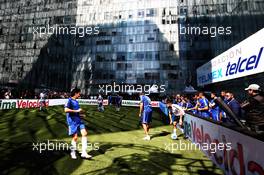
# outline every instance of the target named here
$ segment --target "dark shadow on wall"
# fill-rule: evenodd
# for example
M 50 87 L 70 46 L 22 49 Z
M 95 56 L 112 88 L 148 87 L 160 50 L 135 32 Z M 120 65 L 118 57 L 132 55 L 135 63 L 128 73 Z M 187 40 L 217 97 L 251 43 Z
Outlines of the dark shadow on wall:
M 40 49 L 40 53 L 36 61 L 34 62 L 31 70 L 21 82 L 20 81 L 21 85 L 25 85 L 34 88 L 45 88 L 57 90 L 61 90 L 66 91 L 70 89 L 72 84 L 73 78 L 73 74 L 76 70 L 79 63 L 78 57 L 74 54 L 78 48 L 78 37 L 71 35 L 58 35 L 54 34 L 49 37 L 46 45 Z M 83 78 L 88 78 L 89 74 L 85 74 L 88 76 Z
M 114 82 L 129 84 L 131 77 L 137 82 L 131 84 L 153 84 L 168 85 L 167 87 L 174 88 L 179 91 L 185 87 L 184 81 L 179 81 L 184 79 L 185 75 L 179 61 L 179 55 L 176 54 L 177 48 L 165 38 L 164 38 L 157 25 L 148 20 L 144 21 L 138 21 L 125 24 L 103 24 L 99 25 L 100 34 L 96 35 L 86 35 L 82 38 L 81 35 L 58 35 L 54 34 L 50 36 L 46 43 L 41 49 L 38 57 L 24 79 L 20 81 L 20 86 L 35 88 L 44 88 L 58 90 L 67 91 L 76 86 L 86 90 L 90 88 L 94 88 L 99 90 L 98 84 L 111 84 Z M 129 35 L 126 32 L 127 28 L 132 27 L 140 27 L 143 37 L 143 41 L 136 41 L 137 34 Z M 137 44 L 144 43 L 145 50 L 136 52 L 128 50 L 128 45 Z M 142 62 L 144 69 L 139 76 L 136 72 L 139 70 L 135 65 L 136 62 Z M 156 44 L 157 48 L 147 48 L 147 44 Z M 117 28 L 122 28 L 122 32 L 118 32 Z M 151 62 L 156 68 L 151 67 Z M 165 79 L 163 76 L 165 72 Z M 123 47 L 121 50 L 119 47 Z

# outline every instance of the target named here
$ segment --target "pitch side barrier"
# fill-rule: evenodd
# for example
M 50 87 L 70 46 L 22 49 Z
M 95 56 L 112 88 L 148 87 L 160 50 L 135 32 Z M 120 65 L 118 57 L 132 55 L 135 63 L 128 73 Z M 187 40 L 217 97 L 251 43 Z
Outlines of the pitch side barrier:
M 263 154 L 264 150 L 264 135 L 259 135 L 239 126 L 229 126 L 223 123 L 210 120 L 210 119 L 203 118 L 190 112 L 186 112 L 184 119 L 184 134 L 192 143 L 197 144 L 201 146 L 206 149 L 201 149 L 207 157 L 211 160 L 228 175 L 238 175 L 236 174 L 245 175 L 264 175 L 264 158 Z M 160 103 L 160 107 L 166 116 L 167 114 L 166 106 L 164 103 Z M 210 147 L 209 150 L 202 145 L 211 145 L 215 146 L 214 148 Z
M 263 155 L 264 149 L 264 142 L 263 135 L 259 135 L 255 133 L 249 131 L 240 127 L 232 126 L 232 127 L 219 122 L 216 122 L 209 119 L 202 118 L 198 116 L 191 113 L 186 113 L 184 117 L 184 135 L 193 143 L 203 145 L 203 143 L 216 144 L 216 151 L 214 154 L 209 148 L 207 151 L 203 151 L 207 157 L 211 159 L 215 164 L 225 172 L 225 174 L 236 175 L 238 174 L 243 175 L 264 175 L 264 159 Z M 231 149 L 228 150 L 226 146 L 227 144 L 231 146 Z
M 20 109 L 35 108 L 39 108 L 41 104 L 40 100 L 38 99 L 0 99 L 0 110 L 7 109 Z M 45 100 L 47 108 L 49 106 L 56 106 L 65 105 L 68 99 L 47 99 Z M 97 100 L 89 99 L 78 99 L 80 105 L 96 105 L 98 104 Z M 138 107 L 140 101 L 130 100 L 122 100 L 122 106 L 125 106 Z M 157 101 L 153 101 L 152 104 L 153 107 L 159 107 L 159 102 Z M 104 100 L 103 103 L 104 105 L 108 105 L 108 100 Z

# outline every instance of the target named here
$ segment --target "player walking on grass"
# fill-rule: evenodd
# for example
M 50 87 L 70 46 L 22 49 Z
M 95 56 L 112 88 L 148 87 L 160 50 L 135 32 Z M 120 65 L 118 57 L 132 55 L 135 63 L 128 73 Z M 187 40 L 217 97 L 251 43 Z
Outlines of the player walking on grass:
M 152 120 L 152 110 L 151 101 L 149 97 L 145 95 L 143 94 L 145 93 L 141 93 L 140 96 L 140 107 L 139 116 L 141 120 L 141 123 L 142 125 L 146 136 L 142 139 L 146 140 L 150 140 L 149 132 L 150 126 L 150 124 Z
M 41 92 L 40 95 L 40 101 L 39 99 L 40 103 L 40 111 L 42 111 L 46 106 L 46 94 L 43 92 Z
M 99 112 L 103 112 L 104 110 L 103 102 L 103 98 L 100 93 L 97 100 L 98 104 L 98 110 Z
M 71 154 L 70 154 L 72 159 L 77 159 L 76 154 L 77 147 L 78 129 L 81 133 L 82 137 L 81 142 L 82 140 L 82 148 L 81 157 L 87 159 L 89 159 L 93 157 L 86 152 L 87 146 L 87 132 L 85 128 L 85 126 L 81 119 L 80 113 L 83 113 L 83 110 L 81 109 L 77 100 L 80 96 L 80 89 L 76 88 L 74 88 L 71 92 L 71 96 L 68 100 L 68 101 L 65 105 L 65 109 L 67 120 L 68 125 L 69 129 L 69 135 L 73 136 L 72 137 L 71 146 Z
M 173 133 L 171 134 L 171 138 L 175 140 L 177 139 L 176 128 L 177 130 L 177 124 L 178 122 L 180 126 L 182 126 L 183 116 L 185 113 L 181 106 L 180 106 L 176 104 L 172 104 L 172 101 L 171 100 L 167 100 L 167 105 L 169 113 L 170 123 L 171 124 L 173 124 Z
M 119 112 L 122 104 L 122 97 L 118 94 L 115 99 L 116 107 L 116 111 Z

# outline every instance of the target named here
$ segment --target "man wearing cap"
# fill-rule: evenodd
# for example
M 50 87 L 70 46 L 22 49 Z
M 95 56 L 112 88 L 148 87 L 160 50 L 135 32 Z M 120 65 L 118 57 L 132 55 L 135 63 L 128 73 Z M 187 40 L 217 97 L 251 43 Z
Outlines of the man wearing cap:
M 249 98 L 241 105 L 242 109 L 245 111 L 246 121 L 252 131 L 259 133 L 264 133 L 264 96 L 262 91 L 261 90 L 259 85 L 255 84 L 251 84 L 248 88 L 245 89 L 248 93 Z

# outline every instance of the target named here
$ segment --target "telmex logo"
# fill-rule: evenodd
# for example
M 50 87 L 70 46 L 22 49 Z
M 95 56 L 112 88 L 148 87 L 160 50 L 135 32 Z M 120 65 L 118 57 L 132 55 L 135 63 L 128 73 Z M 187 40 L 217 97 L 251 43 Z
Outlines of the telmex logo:
M 244 58 L 240 57 L 237 62 L 228 62 L 225 73 L 223 75 L 223 69 L 221 68 L 217 70 L 211 72 L 206 75 L 203 75 L 198 78 L 199 83 L 202 84 L 210 82 L 214 82 L 212 81 L 215 80 L 225 77 L 234 76 L 237 74 L 243 73 L 247 71 L 253 71 L 258 68 L 259 64 L 259 62 L 263 54 L 263 47 L 261 47 L 258 53 L 247 58 Z M 239 77 L 238 75 L 237 77 Z

